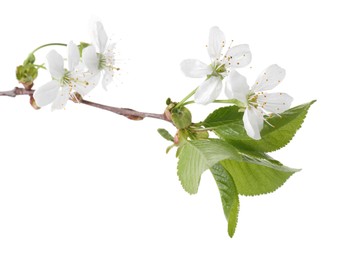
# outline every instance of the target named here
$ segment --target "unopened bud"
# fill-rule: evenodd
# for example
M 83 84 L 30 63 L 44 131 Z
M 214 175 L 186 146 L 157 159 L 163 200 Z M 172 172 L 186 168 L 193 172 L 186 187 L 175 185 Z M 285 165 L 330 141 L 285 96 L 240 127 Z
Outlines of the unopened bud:
M 38 75 L 38 71 L 36 67 L 32 64 L 27 64 L 25 65 L 21 65 L 17 67 L 16 72 L 16 77 L 19 82 L 23 84 L 30 85 L 36 79 Z
M 171 113 L 171 117 L 174 124 L 178 129 L 184 129 L 190 126 L 192 122 L 192 116 L 189 110 L 185 107 L 180 107 L 182 108 L 176 108 L 172 109 Z
M 35 57 L 33 53 L 30 53 L 26 59 L 23 63 L 24 67 L 25 66 L 29 64 L 34 64 L 35 62 Z

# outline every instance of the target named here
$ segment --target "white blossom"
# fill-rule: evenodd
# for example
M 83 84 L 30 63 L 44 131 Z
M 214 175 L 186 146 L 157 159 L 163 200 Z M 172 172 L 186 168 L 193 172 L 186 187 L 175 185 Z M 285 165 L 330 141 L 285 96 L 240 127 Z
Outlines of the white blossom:
M 250 89 L 245 77 L 243 76 L 235 70 L 231 71 L 226 81 L 225 93 L 229 99 L 236 99 L 242 102 L 245 107 L 243 119 L 244 126 L 247 133 L 250 137 L 257 140 L 261 139 L 260 131 L 262 130 L 265 119 L 264 115 L 267 115 L 271 113 L 278 114 L 283 112 L 290 108 L 293 98 L 285 93 L 268 93 L 263 91 L 270 90 L 277 86 L 285 77 L 285 70 L 277 65 L 271 65 L 262 72 L 257 79 L 254 85 Z
M 115 52 L 114 54 L 115 43 L 110 43 L 107 35 L 101 22 L 98 21 L 94 24 L 92 32 L 94 45 L 89 46 L 83 49 L 82 58 L 84 63 L 92 75 L 97 75 L 102 76 L 102 85 L 105 90 L 107 87 L 113 80 L 114 72 L 119 69 L 115 65 Z
M 209 56 L 211 60 L 211 64 L 207 64 L 195 59 L 189 59 L 182 61 L 181 66 L 182 71 L 187 77 L 198 78 L 206 77 L 205 81 L 201 83 L 194 97 L 196 103 L 203 104 L 207 104 L 213 102 L 220 94 L 222 87 L 222 81 L 228 74 L 231 69 L 244 67 L 250 63 L 251 59 L 251 53 L 248 45 L 246 44 L 238 45 L 233 47 L 229 47 L 224 55 L 222 55 L 222 51 L 225 46 L 225 37 L 223 32 L 217 27 L 211 27 L 209 35 L 209 42 L 207 46 Z
M 83 66 L 80 62 L 80 57 L 78 48 L 72 41 L 68 45 L 68 69 L 65 69 L 64 64 L 64 60 L 62 56 L 54 50 L 50 51 L 47 56 L 48 69 L 52 77 L 52 80 L 37 89 L 33 95 L 37 105 L 42 107 L 52 103 L 52 110 L 64 108 L 68 100 L 76 91 L 82 95 L 89 93 L 96 85 L 97 79 L 90 74 L 84 72 Z

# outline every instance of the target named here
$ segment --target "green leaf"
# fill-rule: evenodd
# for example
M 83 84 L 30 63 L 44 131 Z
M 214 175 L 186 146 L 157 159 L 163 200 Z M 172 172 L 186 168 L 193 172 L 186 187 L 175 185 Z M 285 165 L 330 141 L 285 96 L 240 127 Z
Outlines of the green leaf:
M 174 142 L 174 138 L 173 137 L 167 130 L 160 128 L 156 130 L 158 131 L 158 133 L 165 139 L 169 141 L 170 141 Z
M 293 169 L 285 166 L 265 154 L 251 151 L 241 151 L 242 155 L 242 161 L 234 160 L 225 160 L 221 162 L 222 166 L 231 174 L 236 185 L 239 194 L 244 195 L 259 195 L 269 193 L 274 191 L 283 185 L 290 176 L 300 169 Z
M 271 152 L 279 149 L 288 144 L 302 124 L 310 107 L 315 101 L 297 106 L 286 111 L 278 115 L 274 115 L 271 117 L 267 117 L 267 120 L 273 127 L 265 123 L 261 133 L 261 140 L 256 140 L 252 139 L 247 135 L 242 122 L 243 113 L 237 112 L 239 107 L 224 107 L 216 110 L 205 119 L 203 125 L 208 128 L 214 128 L 214 132 L 221 138 L 229 142 L 238 147 L 264 152 Z
M 188 193 L 193 194 L 197 193 L 200 181 L 201 176 L 203 172 L 211 167 L 218 162 L 227 159 L 231 159 L 240 160 L 241 158 L 238 154 L 237 150 L 230 144 L 225 142 L 221 140 L 213 139 L 208 139 L 206 140 L 199 140 L 185 141 L 182 147 L 179 147 L 178 152 L 178 175 L 180 180 L 183 187 Z
M 226 218 L 228 222 L 228 233 L 230 237 L 233 237 L 237 225 L 239 209 L 239 198 L 236 186 L 232 177 L 229 173 L 221 164 L 217 163 L 210 169 L 217 184 L 220 194 L 224 213 Z
M 239 112 L 240 107 L 234 106 L 225 106 L 227 107 L 222 107 L 212 112 L 204 121 L 204 125 L 208 127 L 215 127 L 225 125 L 242 120 L 243 114 L 243 112 Z

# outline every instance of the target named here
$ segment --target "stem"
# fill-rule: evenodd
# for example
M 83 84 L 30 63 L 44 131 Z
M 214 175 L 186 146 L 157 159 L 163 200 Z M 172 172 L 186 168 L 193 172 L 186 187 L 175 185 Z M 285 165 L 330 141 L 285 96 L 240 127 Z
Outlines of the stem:
M 196 88 L 183 99 L 175 106 L 177 108 L 183 105 L 185 105 L 185 103 L 190 97 L 194 95 L 198 88 L 198 87 Z
M 163 120 L 170 122 L 166 117 L 164 114 L 160 114 L 143 112 L 136 111 L 128 108 L 121 108 L 104 105 L 89 101 L 85 100 L 80 100 L 79 103 L 94 107 L 112 112 L 126 117 L 129 119 L 134 120 L 141 120 L 147 117 L 152 118 Z
M 214 100 L 213 103 L 228 103 L 232 104 L 233 102 L 230 100 Z
M 195 104 L 195 101 L 187 101 L 189 102 L 185 102 L 183 105 L 185 106 L 191 104 Z
M 235 99 L 230 99 L 228 100 L 215 100 L 211 103 L 220 103 L 233 104 L 238 106 L 241 107 L 244 105 L 239 101 Z M 185 106 L 191 104 L 195 104 L 195 101 L 189 101 L 182 104 L 183 105 Z
M 31 52 L 34 53 L 40 49 L 45 48 L 43 47 L 54 46 L 65 46 L 66 48 L 67 44 L 61 43 L 48 43 L 50 44 L 45 44 L 38 47 L 34 50 Z
M 233 104 L 239 107 L 245 107 L 245 105 L 240 101 L 236 99 L 231 99 L 227 100 L 214 100 L 213 103 L 220 103 Z
M 128 119 L 135 120 L 141 120 L 147 117 L 149 118 L 153 118 L 163 120 L 169 122 L 171 122 L 165 115 L 164 113 L 162 114 L 143 112 L 136 111 L 132 109 L 126 108 L 121 108 L 104 105 L 82 99 L 78 101 L 71 99 L 72 101 L 76 102 L 97 108 L 104 110 L 105 110 L 127 117 Z M 15 87 L 14 89 L 7 91 L 0 91 L 0 96 L 17 97 L 15 96 L 22 95 L 32 95 L 34 94 L 34 90 L 27 90 L 23 88 L 21 88 Z

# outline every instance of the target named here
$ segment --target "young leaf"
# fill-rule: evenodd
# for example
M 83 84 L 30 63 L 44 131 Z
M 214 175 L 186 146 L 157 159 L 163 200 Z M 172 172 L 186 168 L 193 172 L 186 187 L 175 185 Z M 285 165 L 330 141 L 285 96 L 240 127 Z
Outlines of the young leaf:
M 236 149 L 232 145 L 221 140 L 213 139 L 208 139 L 204 140 L 199 140 L 185 141 L 182 147 L 179 147 L 178 152 L 178 175 L 180 180 L 183 187 L 188 193 L 193 194 L 197 193 L 200 180 L 202 173 L 207 169 L 208 169 L 218 162 L 227 159 L 231 159 L 240 160 L 240 156 L 238 154 Z
M 245 151 L 247 152 L 241 151 L 243 157 L 243 161 L 233 160 L 225 160 L 220 163 L 232 176 L 237 188 L 239 194 L 244 195 L 259 195 L 269 193 L 274 191 L 283 185 L 290 176 L 300 170 L 290 168 L 283 165 L 281 163 L 262 153 Z
M 234 181 L 232 177 L 223 166 L 219 162 L 210 168 L 210 169 L 217 184 L 220 194 L 224 213 L 226 218 L 228 222 L 228 233 L 230 237 L 233 237 L 236 227 L 238 219 L 239 207 L 239 199 L 237 189 L 235 185 Z
M 160 128 L 156 130 L 158 131 L 158 133 L 165 139 L 169 141 L 170 141 L 174 142 L 174 138 L 173 137 L 167 130 Z
M 239 147 L 264 152 L 271 152 L 279 149 L 288 144 L 302 124 L 310 107 L 315 101 L 297 106 L 286 111 L 278 115 L 273 115 L 272 117 L 268 117 L 267 120 L 273 127 L 265 123 L 261 133 L 261 140 L 256 140 L 252 139 L 247 135 L 243 125 L 242 119 L 243 113 L 238 112 L 236 117 L 236 111 L 237 107 L 226 107 L 215 110 L 212 114 L 207 117 L 203 123 L 204 126 L 208 128 L 214 128 L 214 132 L 221 138 Z

